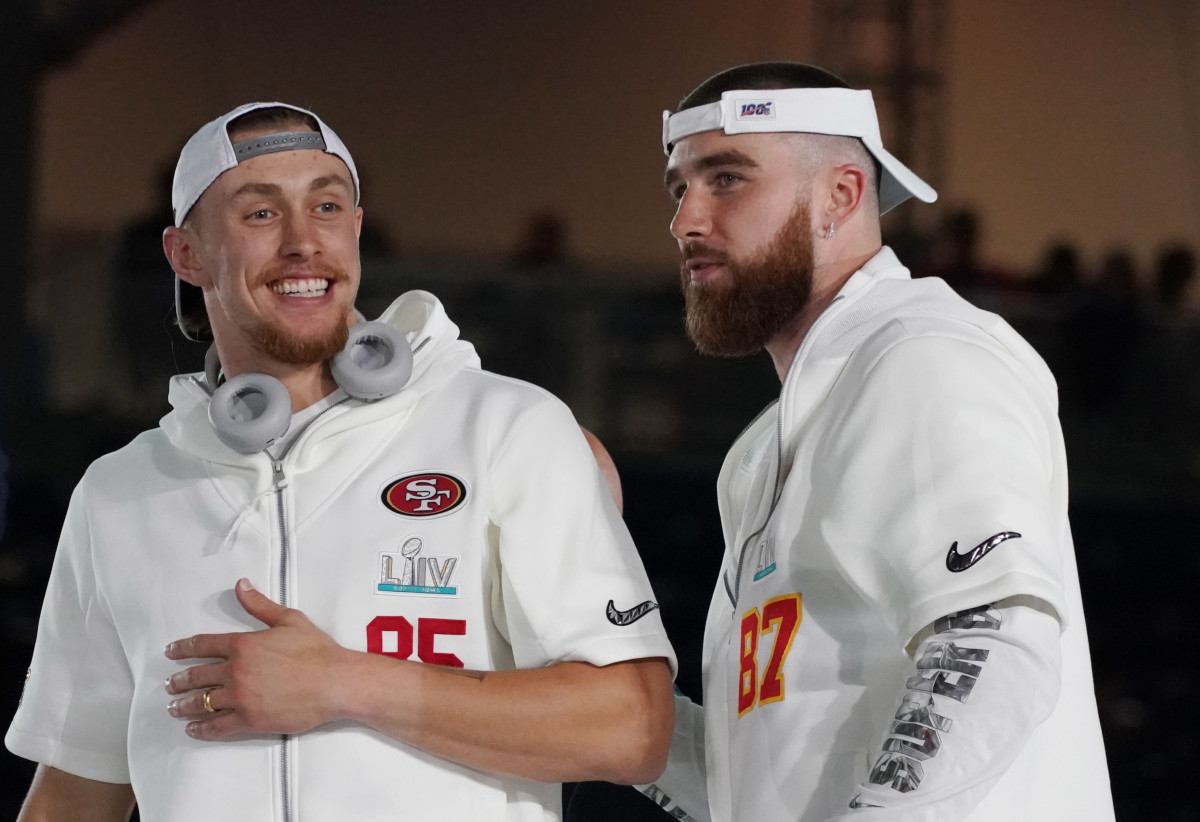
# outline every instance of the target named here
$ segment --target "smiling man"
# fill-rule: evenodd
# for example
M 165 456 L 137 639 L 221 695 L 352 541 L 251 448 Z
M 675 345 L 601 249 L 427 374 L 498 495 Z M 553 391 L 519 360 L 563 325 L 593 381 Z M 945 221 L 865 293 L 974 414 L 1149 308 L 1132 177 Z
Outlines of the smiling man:
M 914 280 L 881 238 L 879 216 L 910 197 L 932 203 L 936 192 L 883 148 L 871 95 L 814 66 L 766 62 L 734 68 L 708 79 L 663 118 L 667 187 L 678 206 L 670 228 L 681 252 L 688 333 L 702 352 L 725 357 L 768 352 L 781 382 L 780 396 L 738 438 L 721 469 L 717 495 L 727 549 L 706 622 L 703 708 L 679 698 L 671 756 L 663 778 L 643 790 L 681 818 L 802 822 L 855 819 L 990 822 L 1113 819 L 1067 509 L 1066 467 L 1053 378 L 1037 355 L 1001 318 L 970 306 L 940 280 Z
M 274 103 L 243 106 L 201 128 L 181 152 L 172 193 L 176 225 L 165 231 L 164 249 L 177 275 L 180 323 L 187 333 L 214 339 L 206 374 L 175 377 L 162 426 L 92 464 L 74 493 L 54 565 L 23 700 L 5 739 L 10 750 L 41 763 L 20 820 L 126 820 L 135 802 L 144 822 L 235 820 L 558 820 L 561 780 L 646 781 L 662 770 L 670 734 L 673 655 L 642 567 L 583 434 L 565 406 L 539 388 L 487 373 L 432 294 L 405 293 L 374 324 L 357 320 L 359 180 L 350 152 L 311 112 Z

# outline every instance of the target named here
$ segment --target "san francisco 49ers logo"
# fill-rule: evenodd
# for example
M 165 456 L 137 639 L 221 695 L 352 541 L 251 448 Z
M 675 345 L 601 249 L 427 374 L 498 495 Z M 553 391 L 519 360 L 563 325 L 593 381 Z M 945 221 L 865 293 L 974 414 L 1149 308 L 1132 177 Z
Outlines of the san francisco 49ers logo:
M 422 473 L 407 476 L 389 483 L 382 492 L 381 500 L 388 509 L 400 515 L 415 517 L 429 517 L 447 513 L 461 505 L 466 500 L 467 492 L 464 482 L 450 475 L 441 473 Z

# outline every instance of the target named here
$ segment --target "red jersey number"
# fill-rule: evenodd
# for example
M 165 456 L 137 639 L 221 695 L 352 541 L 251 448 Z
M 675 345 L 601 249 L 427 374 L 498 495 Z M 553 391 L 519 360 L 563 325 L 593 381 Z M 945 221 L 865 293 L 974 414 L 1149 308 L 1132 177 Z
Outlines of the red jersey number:
M 800 594 L 790 594 L 768 600 L 761 609 L 755 608 L 742 616 L 739 645 L 738 704 L 739 718 L 758 705 L 784 700 L 785 696 L 785 683 L 781 669 L 789 652 L 802 616 Z M 770 655 L 760 681 L 758 666 L 758 654 L 759 638 L 769 633 L 775 633 Z
M 439 652 L 434 648 L 437 637 L 451 635 L 460 636 L 466 633 L 466 620 L 429 618 L 418 618 L 415 632 L 410 621 L 402 616 L 378 616 L 366 626 L 367 652 L 404 660 L 409 659 L 413 655 L 415 634 L 417 658 L 422 662 L 450 667 L 464 668 L 464 662 L 453 653 Z

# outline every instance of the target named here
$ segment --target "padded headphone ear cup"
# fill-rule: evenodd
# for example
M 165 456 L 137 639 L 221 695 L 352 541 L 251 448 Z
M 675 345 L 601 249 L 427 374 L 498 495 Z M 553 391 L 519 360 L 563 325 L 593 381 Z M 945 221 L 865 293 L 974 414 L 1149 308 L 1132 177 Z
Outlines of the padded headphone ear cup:
M 338 385 L 352 397 L 362 400 L 376 400 L 396 393 L 404 387 L 411 375 L 414 355 L 403 333 L 387 323 L 372 321 L 358 323 L 351 327 L 346 345 L 331 361 L 331 370 Z
M 247 373 L 229 379 L 213 392 L 209 405 L 209 420 L 218 438 L 229 447 L 242 454 L 250 454 L 262 451 L 288 431 L 292 413 L 290 395 L 282 383 L 273 377 L 258 373 Z

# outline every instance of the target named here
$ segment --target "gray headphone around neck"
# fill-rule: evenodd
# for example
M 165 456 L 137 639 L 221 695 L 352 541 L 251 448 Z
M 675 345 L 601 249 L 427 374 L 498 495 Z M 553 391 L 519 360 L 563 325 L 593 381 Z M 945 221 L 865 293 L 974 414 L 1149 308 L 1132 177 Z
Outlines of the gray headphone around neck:
M 291 423 L 292 411 L 290 395 L 284 385 L 275 377 L 259 373 L 242 374 L 221 382 L 219 357 L 215 345 L 208 349 L 205 360 L 205 383 L 210 396 L 208 416 L 215 434 L 225 445 L 242 454 L 260 453 L 286 433 Z M 330 362 L 334 381 L 352 398 L 370 402 L 395 394 L 407 384 L 413 368 L 413 352 L 404 334 L 386 322 L 360 322 L 350 327 L 346 345 Z

